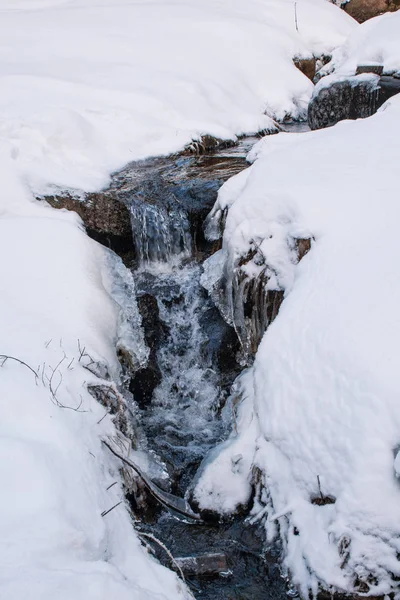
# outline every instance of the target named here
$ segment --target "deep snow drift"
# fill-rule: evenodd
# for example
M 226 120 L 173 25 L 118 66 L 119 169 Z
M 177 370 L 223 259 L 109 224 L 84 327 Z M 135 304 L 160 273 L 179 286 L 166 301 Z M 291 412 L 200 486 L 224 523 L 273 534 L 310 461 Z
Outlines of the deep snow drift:
M 321 79 L 315 89 L 314 93 L 316 96 L 321 88 L 329 85 L 334 81 L 355 76 L 357 66 L 362 65 L 374 66 L 380 64 L 383 68 L 383 75 L 394 75 L 400 72 L 400 11 L 393 13 L 387 13 L 369 20 L 353 30 L 344 44 L 336 49 L 332 54 L 332 60 L 320 70 L 321 75 L 328 75 Z M 359 75 L 358 78 L 365 78 L 367 75 Z
M 134 533 L 128 513 L 123 503 L 103 518 L 101 514 L 124 498 L 117 463 L 109 457 L 100 440 L 116 433 L 109 416 L 87 391 L 87 384 L 101 382 L 107 371 L 116 383 L 119 379 L 119 368 L 114 349 L 118 340 L 141 361 L 141 332 L 136 329 L 134 346 L 126 333 L 126 317 L 138 325 L 134 302 L 121 307 L 110 297 L 120 298 L 124 268 L 119 259 L 88 238 L 73 213 L 54 210 L 31 201 L 29 191 L 12 176 L 12 164 L 1 165 L 1 270 L 0 353 L 25 361 L 25 366 L 9 358 L 0 368 L 0 474 L 2 483 L 0 505 L 0 598 L 7 600 L 56 598 L 60 600 L 113 598 L 145 600 L 185 598 L 177 578 L 148 557 Z M 98 364 L 99 379 L 84 367 L 90 356 Z
M 242 376 L 242 402 L 238 409 L 237 434 L 225 443 L 206 466 L 195 491 L 202 507 L 229 512 L 249 498 L 252 465 L 263 471 L 261 499 L 254 510 L 264 514 L 269 537 L 279 530 L 284 546 L 285 566 L 304 595 L 319 584 L 348 592 L 356 591 L 379 595 L 398 589 L 400 540 L 400 492 L 397 454 L 400 442 L 399 379 L 398 375 L 400 324 L 399 316 L 400 288 L 398 273 L 400 250 L 398 231 L 400 206 L 395 176 L 398 166 L 400 131 L 400 97 L 396 96 L 371 119 L 341 123 L 331 129 L 294 135 L 284 133 L 261 140 L 249 157 L 256 162 L 221 189 L 220 202 L 230 204 L 220 262 L 234 254 L 246 255 L 253 239 L 277 274 L 269 285 L 285 289 L 285 297 L 278 316 L 264 336 L 253 367 Z M 313 237 L 311 251 L 296 265 L 291 252 L 291 239 Z M 337 501 L 322 506 L 311 502 L 322 495 Z
M 1 63 L 0 136 L 4 149 L 29 178 L 36 191 L 49 184 L 94 190 L 104 185 L 110 172 L 131 160 L 178 150 L 195 138 L 206 133 L 225 138 L 274 126 L 271 119 L 304 115 L 313 89 L 311 82 L 293 65 L 292 57 L 307 57 L 332 52 L 358 24 L 332 3 L 322 0 L 297 0 L 297 32 L 293 0 L 180 0 L 176 2 L 145 0 L 2 0 L 0 10 Z

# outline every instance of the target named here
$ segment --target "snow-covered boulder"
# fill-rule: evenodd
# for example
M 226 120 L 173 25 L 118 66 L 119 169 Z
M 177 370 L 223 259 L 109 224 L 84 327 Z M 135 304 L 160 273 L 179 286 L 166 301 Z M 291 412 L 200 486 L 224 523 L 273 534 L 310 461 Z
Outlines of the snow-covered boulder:
M 331 61 L 319 71 L 318 75 L 320 79 L 314 91 L 308 110 L 308 118 L 311 129 L 316 129 L 333 125 L 341 120 L 363 118 L 370 116 L 392 96 L 400 92 L 400 12 L 393 14 L 387 14 L 364 23 L 351 34 L 345 44 L 334 52 Z

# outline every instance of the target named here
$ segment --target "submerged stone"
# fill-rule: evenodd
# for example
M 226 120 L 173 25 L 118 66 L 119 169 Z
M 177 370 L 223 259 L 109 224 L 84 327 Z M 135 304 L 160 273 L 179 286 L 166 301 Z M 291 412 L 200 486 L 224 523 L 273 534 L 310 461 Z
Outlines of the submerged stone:
M 186 575 L 206 576 L 225 575 L 225 576 L 229 575 L 229 569 L 226 554 L 218 552 L 220 553 L 212 553 L 194 556 L 182 557 L 175 557 L 174 561 L 181 571 Z

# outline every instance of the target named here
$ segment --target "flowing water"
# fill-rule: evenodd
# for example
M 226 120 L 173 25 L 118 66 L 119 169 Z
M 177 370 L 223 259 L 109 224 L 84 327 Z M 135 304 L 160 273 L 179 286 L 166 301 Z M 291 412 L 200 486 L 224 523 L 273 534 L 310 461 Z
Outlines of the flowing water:
M 183 497 L 200 463 L 209 450 L 229 435 L 230 423 L 223 410 L 230 388 L 240 369 L 236 357 L 239 347 L 236 334 L 222 319 L 200 283 L 202 259 L 214 251 L 203 238 L 202 227 L 205 217 L 215 201 L 218 189 L 226 179 L 246 167 L 245 155 L 256 139 L 248 137 L 236 147 L 208 156 L 155 159 L 131 165 L 119 178 L 117 184 L 125 201 L 130 207 L 136 256 L 134 274 L 146 339 L 150 349 L 149 365 L 132 377 L 131 390 L 140 408 L 140 423 L 147 441 L 147 450 L 168 475 L 169 491 Z M 158 538 L 176 558 L 216 554 L 226 561 L 221 573 L 207 576 L 194 570 L 185 577 L 195 597 L 210 600 L 253 600 L 286 598 L 286 585 L 280 576 L 277 547 L 266 552 L 262 526 L 251 524 L 244 515 L 227 522 L 196 523 L 180 519 L 163 508 L 155 506 L 153 510 L 142 516 L 141 530 Z M 149 542 L 161 562 L 173 568 L 169 555 L 157 543 Z

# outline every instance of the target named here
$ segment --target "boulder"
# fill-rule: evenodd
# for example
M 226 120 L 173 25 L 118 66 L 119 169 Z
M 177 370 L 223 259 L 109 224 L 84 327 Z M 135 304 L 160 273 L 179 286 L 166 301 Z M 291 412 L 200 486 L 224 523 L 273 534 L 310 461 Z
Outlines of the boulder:
M 337 80 L 327 86 L 318 88 L 308 107 L 308 123 L 312 130 L 333 126 L 341 120 L 364 118 L 371 116 L 392 96 L 400 92 L 400 78 L 388 76 L 368 75 L 365 71 L 368 67 L 361 66 L 357 69 L 363 73 L 343 80 Z
M 74 196 L 68 193 L 44 196 L 41 200 L 45 200 L 54 208 L 65 209 L 76 212 L 81 218 L 86 228 L 87 234 L 93 239 L 117 253 L 128 264 L 131 260 L 134 246 L 132 236 L 130 212 L 128 207 L 117 199 L 115 193 L 106 192 L 88 193 L 83 198 Z
M 400 0 L 351 0 L 342 6 L 345 11 L 360 23 L 384 13 L 396 11 L 400 6 Z

